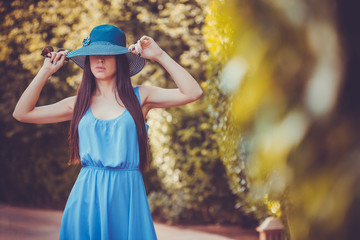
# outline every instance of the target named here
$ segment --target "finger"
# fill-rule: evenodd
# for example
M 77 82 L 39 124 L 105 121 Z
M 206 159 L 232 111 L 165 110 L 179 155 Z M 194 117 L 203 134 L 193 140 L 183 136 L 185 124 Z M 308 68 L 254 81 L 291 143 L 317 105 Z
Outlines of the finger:
M 140 41 L 147 40 L 149 39 L 149 37 L 145 35 L 143 35 L 140 39 Z
M 54 59 L 56 61 L 58 61 L 61 57 L 63 54 L 59 53 L 56 53 L 56 55 Z
M 54 52 L 49 53 L 51 54 L 50 60 L 51 60 L 52 63 L 55 57 L 56 57 L 56 53 Z
M 136 44 L 132 44 L 131 46 L 130 44 L 130 51 L 135 54 L 138 54 L 138 46 L 137 48 Z
M 66 53 L 66 50 L 62 50 L 62 51 L 57 52 L 57 54 L 62 54 Z
M 63 55 L 59 53 L 55 53 L 55 57 L 53 63 L 55 65 L 59 62 L 60 58 L 60 57 Z
M 52 64 L 54 67 L 58 69 L 63 66 L 65 59 L 65 55 L 63 54 L 57 54 L 57 55 Z
M 67 58 L 67 54 L 68 55 L 70 51 L 69 50 L 65 50 L 64 54 L 65 56 L 65 60 L 68 61 L 70 60 Z
M 62 65 L 64 62 L 66 58 L 66 54 L 64 53 L 62 53 L 58 62 L 58 63 Z
M 135 50 L 134 45 L 135 44 L 131 44 L 128 48 L 130 52 L 133 52 Z
M 148 44 L 152 42 L 153 40 L 151 37 L 147 36 L 143 36 L 141 40 L 143 42 Z
M 138 44 L 135 44 L 135 49 L 137 50 L 134 51 L 136 54 L 140 56 L 139 53 L 140 53 Z
M 65 57 L 65 52 L 64 51 L 56 53 L 56 55 L 54 59 L 53 64 L 56 65 L 60 62 L 63 62 L 65 58 L 64 55 Z
M 142 53 L 142 49 L 140 40 L 138 40 L 137 45 L 140 53 Z

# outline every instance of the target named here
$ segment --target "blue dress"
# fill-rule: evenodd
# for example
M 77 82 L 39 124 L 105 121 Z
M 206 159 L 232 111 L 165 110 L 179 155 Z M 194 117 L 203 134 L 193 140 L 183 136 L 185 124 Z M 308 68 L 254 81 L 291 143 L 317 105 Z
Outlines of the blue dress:
M 143 180 L 139 167 L 139 149 L 135 122 L 127 109 L 120 115 L 114 119 L 104 120 L 96 118 L 89 107 L 87 111 L 81 119 L 78 126 L 79 140 L 79 148 L 82 167 L 75 183 L 70 193 L 63 213 L 59 239 L 64 240 L 103 240 L 107 239 L 122 240 L 152 240 L 157 239 L 149 207 Z M 133 88 L 141 105 L 138 86 Z M 146 130 L 148 130 L 149 125 L 145 122 Z

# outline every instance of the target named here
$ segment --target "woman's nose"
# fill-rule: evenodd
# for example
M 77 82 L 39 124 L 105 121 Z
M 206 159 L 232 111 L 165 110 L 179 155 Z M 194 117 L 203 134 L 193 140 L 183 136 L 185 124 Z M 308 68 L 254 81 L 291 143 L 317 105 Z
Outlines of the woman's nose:
M 100 55 L 98 57 L 98 61 L 102 62 L 106 61 L 105 60 L 104 56 Z

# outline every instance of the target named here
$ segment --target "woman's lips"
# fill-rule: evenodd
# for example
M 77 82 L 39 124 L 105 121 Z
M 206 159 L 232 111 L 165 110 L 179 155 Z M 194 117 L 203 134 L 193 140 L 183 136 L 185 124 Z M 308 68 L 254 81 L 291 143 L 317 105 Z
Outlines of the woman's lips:
M 98 71 L 105 71 L 107 69 L 104 67 L 96 67 L 95 69 Z

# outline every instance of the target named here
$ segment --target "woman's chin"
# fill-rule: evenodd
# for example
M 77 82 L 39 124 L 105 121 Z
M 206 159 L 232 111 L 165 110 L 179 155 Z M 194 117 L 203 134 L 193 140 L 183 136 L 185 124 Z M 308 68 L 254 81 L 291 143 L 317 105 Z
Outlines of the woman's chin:
M 111 80 L 115 77 L 114 76 L 110 76 L 105 74 L 97 73 L 98 74 L 94 74 L 95 79 L 100 80 Z

